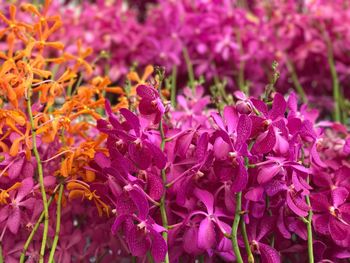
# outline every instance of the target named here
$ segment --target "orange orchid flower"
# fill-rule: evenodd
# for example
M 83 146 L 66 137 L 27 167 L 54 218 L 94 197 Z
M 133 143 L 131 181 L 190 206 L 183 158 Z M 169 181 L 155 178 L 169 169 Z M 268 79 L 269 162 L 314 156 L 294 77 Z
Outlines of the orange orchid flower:
M 16 157 L 20 149 L 21 143 L 23 143 L 25 148 L 26 156 L 27 160 L 30 160 L 32 147 L 32 141 L 30 133 L 31 127 L 29 121 L 26 126 L 26 130 L 24 134 L 20 136 L 13 141 L 9 151 L 10 156 L 14 157 L 15 155 Z
M 56 21 L 60 20 L 60 16 L 58 15 L 56 15 L 48 16 L 48 12 L 51 4 L 53 2 L 50 0 L 45 0 L 42 8 L 40 12 L 37 7 L 35 5 L 27 3 L 22 4 L 21 6 L 22 10 L 23 10 L 32 14 L 38 17 L 38 19 L 44 26 L 48 28 L 48 22 Z
M 20 111 L 12 110 L 6 110 L 0 109 L 0 134 L 3 134 L 3 128 L 5 125 L 9 127 L 12 130 L 19 134 L 23 134 L 16 126 L 16 125 L 23 126 L 26 124 L 26 120 L 27 121 L 24 113 Z
M 11 34 L 12 32 L 16 37 L 25 43 L 27 43 L 28 39 L 24 36 L 27 31 L 31 32 L 32 28 L 31 26 L 25 23 L 17 21 L 16 19 L 16 15 L 17 9 L 15 5 L 10 5 L 9 10 L 10 15 L 10 19 L 6 18 L 1 12 L 0 15 L 0 20 L 2 20 L 8 26 L 1 30 L 0 31 L 0 40 L 6 32 L 7 33 Z
M 75 79 L 76 78 L 76 74 L 70 70 L 66 70 L 57 80 L 51 80 L 43 81 L 35 83 L 36 82 L 34 79 L 33 83 L 34 82 L 33 86 L 38 86 L 31 89 L 35 92 L 39 92 L 40 90 L 40 102 L 44 104 L 45 103 L 47 104 L 45 110 L 46 111 L 48 110 L 47 109 L 53 105 L 55 98 L 56 98 L 62 95 L 65 89 L 68 85 L 70 85 L 71 80 Z
M 96 190 L 92 191 L 90 189 L 89 185 L 86 184 L 80 181 L 72 181 L 67 184 L 67 190 L 70 190 L 68 198 L 71 202 L 72 199 L 81 198 L 82 202 L 85 198 L 86 199 L 90 201 L 94 201 L 96 207 L 98 211 L 99 216 L 102 216 L 104 212 L 105 213 L 106 213 L 108 217 L 110 212 L 110 207 L 99 198 L 101 197 L 96 194 Z
M 84 181 L 91 182 L 95 180 L 95 176 L 92 172 L 88 172 L 83 168 L 86 166 L 92 161 L 97 151 L 106 151 L 99 146 L 104 140 L 106 138 L 104 134 L 103 136 L 99 136 L 96 140 L 92 141 L 85 141 L 80 144 L 77 148 L 73 149 L 65 147 L 61 150 L 67 152 L 65 157 L 61 163 L 60 174 L 64 177 L 72 176 L 74 178 L 82 178 Z
M 80 38 L 77 42 L 77 56 L 71 54 L 66 52 L 66 53 L 63 54 L 63 56 L 67 61 L 72 60 L 76 62 L 74 66 L 73 67 L 73 71 L 77 73 L 81 66 L 82 67 L 84 68 L 87 74 L 87 75 L 91 75 L 93 71 L 93 69 L 91 65 L 86 61 L 86 58 L 92 54 L 92 48 L 88 48 L 84 50 L 83 51 L 81 39 L 80 41 Z
M 52 26 L 51 28 L 45 27 L 43 31 L 43 29 L 41 21 L 34 26 L 34 31 L 36 32 L 37 36 L 37 40 L 34 41 L 34 46 L 42 53 L 45 47 L 50 47 L 58 50 L 62 50 L 64 48 L 64 44 L 60 42 L 56 41 L 55 42 L 49 41 L 48 40 L 51 35 L 60 28 L 62 27 L 62 22 L 58 19 Z
M 29 56 L 29 50 L 27 46 L 26 49 L 15 52 L 15 35 L 12 33 L 8 35 L 7 40 L 7 54 L 4 54 L 6 53 L 0 51 L 0 59 L 2 59 L 6 61 L 4 63 L 7 63 L 11 65 L 4 65 L 3 63 L 2 67 L 3 68 L 8 72 L 9 70 L 15 68 L 15 62 L 23 58 L 24 57 Z

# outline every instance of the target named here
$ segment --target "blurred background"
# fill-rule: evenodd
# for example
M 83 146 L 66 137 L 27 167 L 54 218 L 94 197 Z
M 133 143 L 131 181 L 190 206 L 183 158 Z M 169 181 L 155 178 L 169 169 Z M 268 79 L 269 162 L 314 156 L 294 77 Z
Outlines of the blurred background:
M 62 41 L 68 45 L 69 52 L 74 52 L 76 48 L 75 39 L 80 38 L 84 46 L 92 47 L 95 55 L 90 58 L 98 57 L 96 73 L 106 73 L 115 83 L 123 83 L 123 77 L 132 69 L 142 73 L 145 67 L 150 64 L 164 67 L 168 75 L 176 72 L 179 86 L 186 85 L 189 76 L 189 68 L 193 68 L 194 78 L 205 87 L 208 92 L 212 86 L 219 83 L 225 86 L 226 90 L 235 90 L 240 89 L 251 95 L 260 95 L 271 81 L 273 74 L 271 66 L 275 60 L 278 64 L 279 79 L 276 84 L 277 90 L 283 92 L 295 90 L 305 102 L 317 107 L 326 113 L 332 111 L 334 100 L 338 101 L 343 113 L 349 110 L 350 86 L 350 3 L 346 0 L 265 0 L 258 1 L 248 0 L 137 0 L 62 1 L 54 0 L 50 11 L 59 11 L 62 15 L 64 26 L 60 33 Z M 0 8 L 6 10 L 6 3 L 19 1 L 7 1 Z M 339 90 L 338 95 L 333 93 L 335 89 Z M 41 4 L 38 0 L 33 2 Z

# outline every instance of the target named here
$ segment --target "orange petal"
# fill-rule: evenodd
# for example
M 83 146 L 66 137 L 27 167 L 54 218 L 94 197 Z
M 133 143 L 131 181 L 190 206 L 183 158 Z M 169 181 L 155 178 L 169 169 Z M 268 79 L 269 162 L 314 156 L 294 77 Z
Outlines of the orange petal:
M 134 71 L 132 71 L 127 74 L 127 79 L 132 80 L 130 81 L 134 81 L 138 83 L 141 82 L 140 78 L 136 72 Z
M 94 181 L 96 177 L 95 172 L 88 170 L 86 170 L 85 177 L 85 181 L 88 182 L 92 182 Z
M 154 67 L 151 65 L 147 65 L 145 69 L 144 73 L 141 79 L 144 83 L 148 78 L 148 77 L 152 75 L 154 71 Z
M 10 148 L 9 154 L 14 157 L 15 155 L 16 157 L 19 151 L 20 143 L 23 139 L 23 137 L 18 137 L 20 138 L 15 139 L 12 144 Z
M 83 183 L 75 182 L 77 181 L 72 181 L 68 183 L 66 188 L 69 190 L 78 189 L 84 189 L 85 191 L 89 191 L 89 188 L 85 185 Z
M 85 192 L 81 190 L 72 190 L 71 192 L 70 190 L 69 197 L 68 195 L 69 200 L 76 199 L 76 198 L 80 198 L 84 199 L 85 195 Z

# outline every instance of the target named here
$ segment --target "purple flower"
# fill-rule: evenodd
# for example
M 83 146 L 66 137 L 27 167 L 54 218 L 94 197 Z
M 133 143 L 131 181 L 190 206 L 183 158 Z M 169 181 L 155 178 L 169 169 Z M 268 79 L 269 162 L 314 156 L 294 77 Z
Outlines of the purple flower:
M 129 215 L 125 214 L 117 217 L 112 227 L 112 232 L 115 234 L 121 227 L 125 234 L 127 243 L 131 253 L 135 256 L 141 257 L 145 256 L 150 248 L 153 259 L 157 262 L 163 261 L 167 252 L 167 247 L 166 243 L 161 234 L 162 232 L 166 231 L 163 227 L 155 223 L 147 214 L 141 215 L 138 217 L 134 215 Z
M 205 205 L 206 212 L 199 210 L 192 211 L 188 217 L 189 221 L 193 216 L 204 215 L 204 218 L 199 221 L 198 231 L 192 228 L 189 229 L 190 233 L 197 233 L 197 237 L 195 237 L 197 241 L 197 245 L 199 249 L 206 250 L 212 249 L 217 243 L 217 240 L 219 236 L 216 227 L 221 234 L 228 234 L 227 229 L 224 228 L 224 223 L 220 219 L 220 217 L 229 217 L 217 209 L 214 208 L 214 198 L 212 194 L 208 191 L 197 188 L 194 189 L 194 195 Z M 186 242 L 185 245 L 189 246 Z M 189 235 L 188 231 L 186 235 Z M 186 250 L 191 250 L 190 248 Z
M 165 108 L 159 95 L 159 94 L 155 88 L 149 85 L 138 85 L 137 88 L 137 93 L 141 98 L 141 100 L 139 106 L 140 113 L 148 118 L 150 118 L 154 124 L 158 124 L 160 121 L 165 112 Z
M 271 216 L 259 221 L 255 220 L 249 224 L 247 230 L 251 248 L 254 254 L 259 254 L 263 263 L 277 263 L 282 262 L 279 253 L 273 248 L 267 244 L 263 243 L 263 239 L 271 232 L 275 220 Z
M 17 234 L 21 223 L 21 219 L 23 211 L 21 210 L 24 208 L 30 210 L 32 210 L 35 200 L 34 198 L 28 198 L 29 193 L 33 190 L 33 179 L 31 177 L 24 179 L 21 183 L 17 183 L 13 185 L 13 186 L 6 190 L 1 189 L 1 194 L 3 199 L 1 200 L 2 204 L 6 204 L 6 206 L 0 209 L 0 222 L 7 220 L 6 225 L 12 234 Z M 7 198 L 11 201 L 8 204 Z
M 311 202 L 312 208 L 315 213 L 313 217 L 313 221 L 315 230 L 321 234 L 326 235 L 330 235 L 333 240 L 340 246 L 349 246 L 350 222 L 350 203 L 346 203 L 347 198 L 349 193 L 344 187 L 338 187 L 330 192 L 331 197 L 325 193 L 316 193 L 311 195 Z
M 251 120 L 247 115 L 243 114 L 239 116 L 234 107 L 227 106 L 224 110 L 224 118 L 227 124 L 225 125 L 222 118 L 217 114 L 213 113 L 212 116 L 220 130 L 214 135 L 216 138 L 213 146 L 216 159 L 214 166 L 215 172 L 220 179 L 224 181 L 232 180 L 232 191 L 237 192 L 241 191 L 246 185 L 248 178 L 248 174 L 244 164 L 244 156 L 248 156 L 247 147 L 247 142 L 251 133 L 252 124 Z
M 278 93 L 275 93 L 273 101 L 272 108 L 269 112 L 265 103 L 255 99 L 252 99 L 252 101 L 257 110 L 263 115 L 263 117 L 257 116 L 252 116 L 253 129 L 252 130 L 252 135 L 255 136 L 257 135 L 256 141 L 252 149 L 252 153 L 265 154 L 269 152 L 273 149 L 282 154 L 284 154 L 288 151 L 289 145 L 286 137 L 285 139 L 286 132 L 285 128 L 284 115 L 287 105 L 282 95 Z M 259 133 L 259 131 L 264 131 L 263 133 Z

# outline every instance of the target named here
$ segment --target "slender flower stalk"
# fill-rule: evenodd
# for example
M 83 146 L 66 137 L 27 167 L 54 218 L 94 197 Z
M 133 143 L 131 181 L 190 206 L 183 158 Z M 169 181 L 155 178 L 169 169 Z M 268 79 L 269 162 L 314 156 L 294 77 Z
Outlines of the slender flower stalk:
M 189 86 L 194 93 L 195 84 L 194 86 L 195 82 L 193 67 L 187 48 L 183 48 L 183 54 L 187 68 L 188 75 L 189 81 Z
M 2 245 L 0 241 L 0 263 L 3 263 L 4 262 L 3 258 L 2 249 Z
M 171 85 L 171 104 L 175 109 L 176 103 L 176 82 L 177 72 L 177 68 L 175 65 L 172 70 Z
M 77 78 L 76 82 L 70 83 L 72 84 L 68 86 L 67 92 L 67 96 L 69 97 L 73 96 L 77 89 L 75 88 L 73 92 L 73 87 L 80 87 L 81 84 L 83 80 L 83 75 L 84 74 L 80 73 L 78 79 Z
M 39 262 L 42 263 L 44 262 L 44 257 L 45 251 L 48 232 L 49 222 L 49 218 L 48 205 L 45 188 L 44 183 L 43 172 L 42 165 L 39 153 L 37 148 L 36 133 L 33 117 L 31 101 L 31 93 L 32 91 L 30 86 L 28 89 L 27 108 L 30 121 L 31 128 L 32 134 L 33 150 L 37 164 L 38 173 L 39 177 L 40 190 L 41 190 L 43 204 L 44 212 L 44 228 L 42 242 L 40 252 L 40 257 Z
M 309 261 L 310 263 L 314 263 L 313 243 L 312 226 L 312 218 L 313 214 L 310 201 L 310 198 L 307 194 L 306 199 L 306 203 L 310 206 L 310 210 L 309 210 L 306 224 L 307 226 L 307 230 L 308 242 L 307 240 L 308 246 L 308 253 Z
M 286 63 L 287 67 L 292 79 L 294 85 L 299 95 L 302 100 L 303 103 L 307 103 L 307 97 L 305 92 L 300 82 L 296 72 L 293 64 L 290 59 L 287 59 Z
M 50 263 L 54 262 L 54 255 L 57 247 L 59 236 L 61 224 L 61 213 L 62 197 L 64 186 L 62 183 L 59 188 L 58 198 L 57 203 L 56 222 L 56 227 L 55 234 L 53 242 L 50 253 L 49 260 L 48 262 Z
M 248 236 L 244 219 L 242 219 L 241 222 L 241 230 L 244 243 L 246 251 L 248 258 L 248 263 L 254 263 L 254 256 L 251 249 Z M 244 159 L 245 166 L 247 170 L 250 166 L 251 167 L 249 164 L 249 160 L 246 156 Z M 251 150 L 254 144 L 254 141 L 252 141 L 249 145 L 249 150 Z
M 312 219 L 313 213 L 309 195 L 306 195 L 305 197 L 306 203 L 309 207 L 309 209 L 307 219 L 306 221 L 304 217 L 303 220 L 305 223 L 307 227 L 307 235 L 308 253 L 309 261 L 310 263 L 314 263 L 313 243 L 312 224 Z M 302 149 L 301 147 L 301 160 L 303 165 L 307 167 L 308 166 L 304 164 L 305 154 L 303 147 Z M 307 180 L 308 185 L 310 181 L 310 177 L 308 175 Z
M 33 238 L 39 227 L 44 218 L 44 210 L 43 210 L 38 219 L 32 230 L 25 243 L 23 249 L 21 253 L 20 259 L 20 263 L 24 263 L 25 262 L 25 258 L 26 252 L 28 249 L 33 239 Z M 56 188 L 53 193 L 50 197 L 48 201 L 48 207 L 50 206 L 54 199 L 54 197 L 58 189 L 59 188 Z
M 333 89 L 334 109 L 334 120 L 338 122 L 342 122 L 341 117 L 341 94 L 339 80 L 335 65 L 333 50 L 332 43 L 329 37 L 326 33 L 325 34 L 324 32 L 327 45 L 327 57 L 330 70 L 332 78 Z
M 165 201 L 166 195 L 166 191 L 164 191 L 160 201 L 160 207 L 162 222 L 163 226 L 167 231 L 168 229 L 168 223 L 166 211 L 166 206 Z M 163 120 L 160 120 L 159 127 L 160 132 L 162 141 L 161 142 L 161 150 L 164 151 L 165 143 L 165 137 L 163 125 Z M 165 169 L 162 169 L 161 171 L 162 179 L 164 187 L 165 187 L 166 183 L 166 174 Z M 168 233 L 169 232 L 165 231 L 162 234 L 164 239 L 168 245 Z M 167 251 L 165 259 L 165 263 L 169 263 L 169 255 Z
M 166 198 L 166 191 L 164 191 L 161 198 L 160 203 L 160 207 L 162 223 L 163 227 L 167 230 L 162 233 L 163 238 L 168 246 L 168 221 L 167 217 L 165 200 Z M 164 132 L 163 121 L 163 115 L 160 119 L 159 124 L 159 130 L 161 137 L 161 141 L 160 150 L 164 152 L 166 140 L 166 137 Z M 159 76 L 159 84 L 158 88 L 159 94 L 161 94 L 162 82 L 164 78 L 164 74 L 163 70 L 158 72 Z M 164 189 L 165 188 L 167 179 L 166 178 L 166 172 L 164 167 L 161 171 L 162 181 Z M 169 258 L 169 254 L 167 250 L 164 262 L 169 263 L 170 262 Z M 148 254 L 151 256 L 150 252 Z
M 241 230 L 245 247 L 246 248 L 246 252 L 248 256 L 248 263 L 254 263 L 254 257 L 251 250 L 247 233 L 246 226 L 246 225 L 243 219 L 241 221 Z
M 243 263 L 243 261 L 239 247 L 238 242 L 238 230 L 241 214 L 241 206 L 242 192 L 238 192 L 236 195 L 236 205 L 234 221 L 233 222 L 231 235 L 232 239 L 232 245 L 234 253 L 236 257 L 236 261 L 239 263 Z
M 313 244 L 312 224 L 312 219 L 313 213 L 312 209 L 309 195 L 306 195 L 305 199 L 307 204 L 310 208 L 308 212 L 308 216 L 306 221 L 305 221 L 307 228 L 307 235 L 308 253 L 309 261 L 310 263 L 314 263 L 314 259 Z M 309 184 L 309 177 L 307 177 L 307 181 Z

